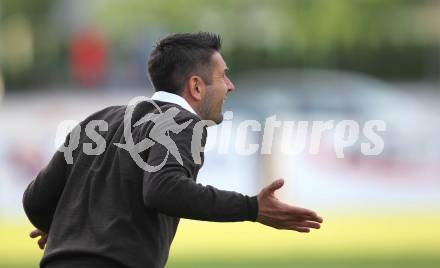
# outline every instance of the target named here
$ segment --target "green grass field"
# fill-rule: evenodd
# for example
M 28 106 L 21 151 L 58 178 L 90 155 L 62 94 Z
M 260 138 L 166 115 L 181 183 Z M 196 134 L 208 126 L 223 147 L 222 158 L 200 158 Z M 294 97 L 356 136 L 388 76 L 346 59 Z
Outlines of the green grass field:
M 289 267 L 336 267 L 340 268 L 349 267 L 418 267 L 440 267 L 440 215 L 423 214 L 410 217 L 404 215 L 359 217 L 335 215 L 323 215 L 325 219 L 322 229 L 308 234 L 275 230 L 255 223 L 209 223 L 183 220 L 173 244 L 167 268 L 202 267 L 247 267 L 251 268 L 266 267 L 274 268 Z M 16 268 L 37 267 L 38 261 L 42 253 L 33 241 L 26 236 L 32 227 L 28 224 L 2 221 L 0 228 L 2 240 L 0 244 L 0 267 Z
M 293 267 L 310 268 L 344 268 L 348 267 L 359 268 L 389 268 L 393 267 L 400 268 L 408 268 L 412 267 L 417 268 L 438 268 L 440 263 L 440 258 L 423 258 L 401 257 L 397 259 L 392 257 L 388 258 L 344 258 L 338 259 L 328 258 L 312 259 L 312 260 L 299 257 L 295 257 L 279 259 L 260 259 L 256 260 L 250 259 L 239 259 L 227 260 L 223 259 L 199 260 L 170 260 L 166 267 L 169 268 L 228 268 L 232 267 L 249 268 L 289 268 Z M 7 262 L 2 262 L 0 267 L 5 268 L 19 268 L 38 267 L 38 263 L 24 259 L 19 261 L 11 263 Z

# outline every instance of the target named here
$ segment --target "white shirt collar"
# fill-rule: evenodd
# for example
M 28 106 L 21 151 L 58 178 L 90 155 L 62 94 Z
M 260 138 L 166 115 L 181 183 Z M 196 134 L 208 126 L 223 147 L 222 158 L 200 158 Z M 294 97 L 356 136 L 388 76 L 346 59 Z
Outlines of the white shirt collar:
M 161 101 L 176 104 L 180 106 L 186 110 L 192 113 L 197 115 L 197 114 L 194 110 L 184 98 L 176 94 L 171 93 L 163 91 L 157 91 L 152 95 L 151 99 L 159 101 Z

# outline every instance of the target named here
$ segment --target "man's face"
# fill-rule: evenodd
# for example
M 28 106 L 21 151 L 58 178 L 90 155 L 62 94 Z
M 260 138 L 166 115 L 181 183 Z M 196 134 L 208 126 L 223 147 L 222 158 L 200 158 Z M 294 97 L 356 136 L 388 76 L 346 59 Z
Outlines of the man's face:
M 203 101 L 202 108 L 205 120 L 211 120 L 218 124 L 222 122 L 223 118 L 223 108 L 224 102 L 228 94 L 235 89 L 234 85 L 227 76 L 226 73 L 228 69 L 226 64 L 223 59 L 220 53 L 216 52 L 211 56 L 212 71 L 211 84 L 206 85 L 206 91 L 205 98 Z

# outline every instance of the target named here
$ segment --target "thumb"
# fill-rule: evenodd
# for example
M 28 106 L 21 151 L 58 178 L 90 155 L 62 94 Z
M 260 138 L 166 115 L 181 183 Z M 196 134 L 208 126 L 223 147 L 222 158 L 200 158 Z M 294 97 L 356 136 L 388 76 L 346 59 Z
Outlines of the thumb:
M 284 180 L 283 179 L 280 179 L 276 180 L 266 187 L 267 194 L 268 193 L 272 193 L 281 188 L 284 184 Z
M 42 232 L 39 230 L 34 230 L 28 235 L 32 238 L 34 238 L 42 235 Z

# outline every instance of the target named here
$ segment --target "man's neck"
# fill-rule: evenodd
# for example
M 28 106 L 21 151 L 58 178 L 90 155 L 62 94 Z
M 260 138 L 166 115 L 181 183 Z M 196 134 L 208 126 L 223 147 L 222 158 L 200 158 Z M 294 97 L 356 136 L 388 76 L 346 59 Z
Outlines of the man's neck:
M 197 115 L 196 109 L 194 109 L 192 105 L 182 96 L 172 93 L 164 91 L 157 91 L 152 95 L 151 99 L 159 101 L 167 102 L 179 105 L 180 106 L 186 110 L 192 113 Z

